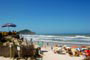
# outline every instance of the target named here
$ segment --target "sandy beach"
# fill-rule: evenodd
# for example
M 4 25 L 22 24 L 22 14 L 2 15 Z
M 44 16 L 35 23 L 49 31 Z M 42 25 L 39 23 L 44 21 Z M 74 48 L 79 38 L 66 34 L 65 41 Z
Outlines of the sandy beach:
M 68 54 L 64 55 L 58 54 L 54 54 L 53 51 L 47 51 L 49 52 L 45 52 L 43 58 L 43 60 L 82 60 L 83 58 L 83 56 L 79 57 L 70 57 Z M 0 57 L 0 60 L 14 60 L 9 58 L 8 58 Z M 23 60 L 22 58 L 21 60 Z
M 77 57 L 73 56 L 72 57 L 70 56 L 66 53 L 67 54 L 62 54 L 54 53 L 53 49 L 56 47 L 54 45 L 52 50 L 51 45 L 44 44 L 41 48 L 42 51 L 46 51 L 48 52 L 44 52 L 43 57 L 43 59 L 41 60 L 83 60 L 84 58 L 84 56 Z M 3 57 L 2 55 L 0 58 L 0 60 L 14 60 L 12 59 Z M 34 43 L 36 49 L 37 48 L 40 46 Z M 26 60 L 24 59 L 19 59 L 22 60 Z M 56 46 L 59 48 L 61 47 Z M 28 60 L 30 60 L 29 58 Z M 16 41 L 16 40 L 15 39 L 15 41 Z M 25 44 L 25 43 L 24 42 L 24 44 Z M 15 58 L 15 60 L 16 60 L 16 59 Z
M 68 54 L 64 55 L 59 54 L 55 54 L 51 51 L 47 52 L 44 54 L 43 60 L 82 60 L 83 58 L 83 56 L 79 57 L 70 57 Z

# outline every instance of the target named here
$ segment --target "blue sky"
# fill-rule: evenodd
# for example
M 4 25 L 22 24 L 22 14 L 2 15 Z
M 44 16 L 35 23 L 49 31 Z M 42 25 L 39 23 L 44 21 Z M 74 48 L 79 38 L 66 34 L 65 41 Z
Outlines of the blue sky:
M 53 34 L 62 33 L 90 33 L 90 0 L 0 0 L 0 25 L 7 23 L 14 23 L 18 26 L 15 28 L 10 28 L 13 29 L 18 30 L 25 29 L 29 29 L 37 33 L 55 33 Z M 8 31 L 7 30 L 7 28 L 1 28 L 0 30 Z

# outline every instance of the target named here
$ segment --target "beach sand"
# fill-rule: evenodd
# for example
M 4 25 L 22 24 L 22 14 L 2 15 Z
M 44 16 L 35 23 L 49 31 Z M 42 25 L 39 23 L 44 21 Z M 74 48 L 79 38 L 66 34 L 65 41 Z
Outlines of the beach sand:
M 44 55 L 43 60 L 83 60 L 83 56 L 79 57 L 70 57 L 68 54 L 64 55 L 60 54 L 56 54 L 51 51 L 44 53 Z
M 81 57 L 70 57 L 69 55 L 65 55 L 55 54 L 51 51 L 44 53 L 43 60 L 83 60 L 83 59 L 82 55 Z M 0 57 L 0 60 L 13 60 L 13 59 L 2 57 Z M 25 59 L 21 59 L 19 60 L 23 60 Z
M 10 60 L 10 58 L 0 57 L 0 60 Z
M 52 51 L 48 50 L 50 51 L 44 53 L 43 60 L 83 60 L 84 57 L 83 56 L 79 57 L 71 57 L 67 54 L 65 55 L 52 53 L 54 52 Z M 0 57 L 0 60 L 13 60 L 13 59 L 2 57 Z M 22 58 L 21 60 L 23 60 Z

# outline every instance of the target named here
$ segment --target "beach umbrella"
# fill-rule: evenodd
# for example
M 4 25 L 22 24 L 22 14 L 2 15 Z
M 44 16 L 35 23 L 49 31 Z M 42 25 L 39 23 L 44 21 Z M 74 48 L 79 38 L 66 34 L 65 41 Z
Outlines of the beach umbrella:
M 7 23 L 1 26 L 4 27 L 8 27 L 8 32 L 9 30 L 10 32 L 9 27 L 16 27 L 16 25 L 12 23 Z
M 86 48 L 86 46 L 81 46 L 81 48 Z
M 78 48 L 78 46 L 73 46 L 70 48 Z
M 80 51 L 82 49 L 80 48 L 76 48 L 76 50 Z

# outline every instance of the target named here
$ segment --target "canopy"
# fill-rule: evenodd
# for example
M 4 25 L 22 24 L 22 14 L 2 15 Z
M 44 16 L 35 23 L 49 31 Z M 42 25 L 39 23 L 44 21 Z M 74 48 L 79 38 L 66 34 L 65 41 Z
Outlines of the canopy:
M 12 23 L 7 23 L 3 25 L 1 26 L 3 27 L 16 27 L 16 25 Z
M 8 27 L 8 32 L 9 30 L 10 32 L 9 27 L 16 27 L 16 25 L 12 23 L 7 23 L 1 26 L 2 27 Z

